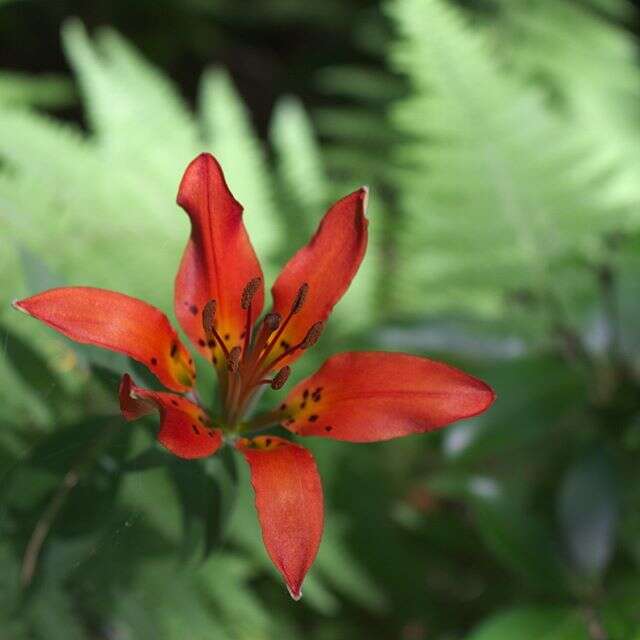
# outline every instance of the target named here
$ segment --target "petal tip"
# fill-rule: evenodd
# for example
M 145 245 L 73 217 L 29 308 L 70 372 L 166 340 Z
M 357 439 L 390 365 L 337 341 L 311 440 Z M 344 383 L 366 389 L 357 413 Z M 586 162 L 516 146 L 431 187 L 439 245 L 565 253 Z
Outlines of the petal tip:
M 362 205 L 363 213 L 366 213 L 368 205 L 369 196 L 370 190 L 368 185 L 363 185 L 359 190 L 361 194 L 362 200 Z
M 302 590 L 301 585 L 296 587 L 295 586 L 291 586 L 287 583 L 287 590 L 289 593 L 292 599 L 297 602 L 298 600 L 299 602 L 302 597 Z
M 24 300 L 13 299 L 11 302 L 11 306 L 16 310 L 21 312 L 27 315 L 29 315 L 27 310 L 23 305 Z

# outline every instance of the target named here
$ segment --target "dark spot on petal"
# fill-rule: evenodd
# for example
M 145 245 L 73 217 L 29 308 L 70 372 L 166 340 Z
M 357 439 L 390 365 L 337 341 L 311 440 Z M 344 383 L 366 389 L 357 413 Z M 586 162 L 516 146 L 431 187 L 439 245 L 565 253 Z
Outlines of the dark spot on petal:
M 218 360 L 217 357 L 214 356 L 212 359 L 213 364 L 216 365 L 217 365 Z
M 224 336 L 224 340 L 227 341 L 231 340 L 230 339 L 230 334 L 228 333 L 227 332 Z
M 207 434 L 210 438 L 214 438 L 214 432 L 210 430 L 209 431 L 208 429 Z
M 180 406 L 179 405 L 179 404 L 176 400 L 172 399 L 171 401 L 172 405 L 174 405 L 176 407 Z
M 245 337 L 246 333 L 246 331 L 243 331 L 240 335 L 240 339 L 243 339 Z
M 295 423 L 295 419 L 294 418 L 290 418 L 290 419 L 286 421 L 286 424 L 291 425 Z
M 287 407 L 286 403 L 284 403 L 280 405 L 279 409 L 282 411 L 286 409 Z
M 172 343 L 170 354 L 172 358 L 176 355 L 178 347 L 177 343 L 173 342 L 175 343 Z
M 330 432 L 331 431 L 333 427 L 331 426 L 326 426 L 325 429 L 326 432 Z
M 200 423 L 203 424 L 205 423 L 205 421 L 203 417 L 204 416 L 199 415 L 201 416 L 197 416 L 199 417 L 197 418 Z
M 214 348 L 215 346 L 215 342 L 214 340 L 210 340 L 207 342 L 207 346 L 210 348 Z
M 153 357 L 151 359 L 151 364 L 152 366 L 156 366 L 158 363 L 158 362 L 157 358 Z
M 200 435 L 200 432 L 198 428 L 195 424 L 192 424 L 192 429 L 196 435 Z
M 191 358 L 189 358 L 189 361 L 188 361 L 191 366 L 193 363 L 193 359 Z
M 309 419 L 310 422 L 314 422 L 317 421 L 318 417 L 318 415 L 314 414 L 312 415 L 310 415 L 308 419 Z
M 309 394 L 309 390 L 307 389 L 305 389 L 303 393 L 303 398 L 306 399 L 308 398 Z
M 282 340 L 280 344 L 283 349 L 285 350 L 289 349 L 290 345 L 287 341 L 283 340 Z
M 300 405 L 300 409 L 304 409 L 306 406 L 306 402 L 303 401 Z
M 197 306 L 192 304 L 192 305 L 189 306 L 189 310 L 192 315 L 197 315 L 198 311 L 198 310 Z
M 198 343 L 200 347 L 204 347 L 206 346 L 206 342 L 202 339 L 200 339 L 199 338 Z
M 267 438 L 265 441 L 266 448 L 267 447 L 271 446 L 272 440 L 271 438 Z

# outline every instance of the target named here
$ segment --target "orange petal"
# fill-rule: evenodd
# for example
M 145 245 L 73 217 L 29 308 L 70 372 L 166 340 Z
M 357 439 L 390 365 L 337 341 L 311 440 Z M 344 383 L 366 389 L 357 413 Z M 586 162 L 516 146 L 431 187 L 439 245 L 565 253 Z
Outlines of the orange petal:
M 255 278 L 260 277 L 260 285 L 253 298 L 252 309 L 254 319 L 259 315 L 263 307 L 264 291 L 261 268 L 242 221 L 242 207 L 234 198 L 228 188 L 220 165 L 211 154 L 200 154 L 188 167 L 180 184 L 177 201 L 191 219 L 191 235 L 182 259 L 175 283 L 175 313 L 184 331 L 204 356 L 210 359 L 218 348 L 212 341 L 209 345 L 202 326 L 202 310 L 209 300 L 217 300 L 216 328 L 227 344 L 228 349 L 242 345 L 242 338 L 245 327 L 246 311 L 241 310 L 241 299 L 245 286 Z
M 349 352 L 330 357 L 316 373 L 298 384 L 285 400 L 285 409 L 291 417 L 282 424 L 289 430 L 300 435 L 312 435 L 356 442 L 379 441 L 434 430 L 461 419 L 472 417 L 487 410 L 496 397 L 494 391 L 484 382 L 448 365 L 424 358 L 398 353 L 372 352 Z
M 250 466 L 252 484 L 255 492 L 256 506 L 265 546 L 271 559 L 282 575 L 293 598 L 298 601 L 302 594 L 301 589 L 304 578 L 316 557 L 323 531 L 323 496 L 321 482 L 313 456 L 304 448 L 280 438 L 269 436 L 259 436 L 251 440 L 242 438 L 235 446 L 243 454 Z
M 363 259 L 367 244 L 367 233 L 368 221 L 365 216 L 367 189 L 361 188 L 335 203 L 326 213 L 310 242 L 293 256 L 284 268 L 272 288 L 275 309 L 285 320 L 301 287 L 306 283 L 309 288 L 304 303 L 299 312 L 292 316 L 270 356 L 271 361 L 288 347 L 300 343 L 315 322 L 325 321 L 352 281 Z M 279 366 L 292 363 L 302 352 L 298 351 L 280 362 Z
M 26 299 L 14 302 L 16 308 L 40 320 L 74 341 L 94 345 L 125 354 L 147 366 L 167 388 L 177 391 L 187 391 L 193 384 L 195 377 L 193 362 L 188 352 L 181 342 L 165 314 L 150 304 L 120 293 L 89 287 L 67 287 L 48 290 Z
M 176 394 L 148 390 L 135 385 L 127 373 L 122 378 L 119 394 L 121 411 L 126 420 L 131 421 L 154 412 L 159 412 L 161 421 L 160 428 L 157 438 L 162 445 L 178 457 L 189 459 L 206 457 L 215 453 L 222 444 L 222 432 L 218 429 L 212 428 L 209 419 L 199 406 Z

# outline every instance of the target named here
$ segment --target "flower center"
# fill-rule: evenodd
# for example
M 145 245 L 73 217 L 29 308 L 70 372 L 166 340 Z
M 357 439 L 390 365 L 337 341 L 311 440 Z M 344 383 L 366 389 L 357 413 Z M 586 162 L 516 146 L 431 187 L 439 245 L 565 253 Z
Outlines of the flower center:
M 306 282 L 300 287 L 284 321 L 279 313 L 271 312 L 265 315 L 260 322 L 254 323 L 252 303 L 261 283 L 261 278 L 254 278 L 248 282 L 243 291 L 240 302 L 241 309 L 245 312 L 245 328 L 243 338 L 243 346 L 236 346 L 229 350 L 216 328 L 216 318 L 217 302 L 213 299 L 205 305 L 202 315 L 203 328 L 210 344 L 215 343 L 221 348 L 227 367 L 218 370 L 220 375 L 220 391 L 224 409 L 224 418 L 225 426 L 230 429 L 237 429 L 257 391 L 267 385 L 276 390 L 284 387 L 292 368 L 282 362 L 299 350 L 305 350 L 315 345 L 319 339 L 323 328 L 323 322 L 317 322 L 311 325 L 303 339 L 291 346 L 281 339 L 290 321 L 303 308 L 309 292 L 309 286 Z M 275 358 L 268 358 L 278 343 L 283 347 L 283 352 Z M 271 371 L 277 371 L 272 378 L 266 377 Z

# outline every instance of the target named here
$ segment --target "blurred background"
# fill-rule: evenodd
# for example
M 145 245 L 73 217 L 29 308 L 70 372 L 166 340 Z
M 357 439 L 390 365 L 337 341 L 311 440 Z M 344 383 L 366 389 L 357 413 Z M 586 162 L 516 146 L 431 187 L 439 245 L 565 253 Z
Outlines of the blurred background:
M 4 640 L 268 640 L 272 638 L 420 640 L 640 640 L 640 126 L 639 5 L 623 0 L 252 0 L 72 1 L 1 0 L 0 21 L 0 639 Z M 172 314 L 172 282 L 188 233 L 187 217 L 175 206 L 176 187 L 188 161 L 204 149 L 220 158 L 268 276 L 310 235 L 329 202 L 365 183 L 370 186 L 371 249 L 352 289 L 338 307 L 322 340 L 293 371 L 299 378 L 339 349 L 378 348 L 429 355 L 461 366 L 493 384 L 500 398 L 488 414 L 426 436 L 368 445 L 306 440 L 318 459 L 326 493 L 327 529 L 301 603 L 292 602 L 262 547 L 246 470 L 228 454 L 190 464 L 169 459 L 153 444 L 154 420 L 127 427 L 118 414 L 114 389 L 124 369 L 143 382 L 145 374 L 123 358 L 79 347 L 11 310 L 9 301 L 65 282 L 116 289 L 150 301 Z M 213 398 L 214 375 L 200 362 L 200 394 Z M 264 403 L 279 401 L 270 390 Z

